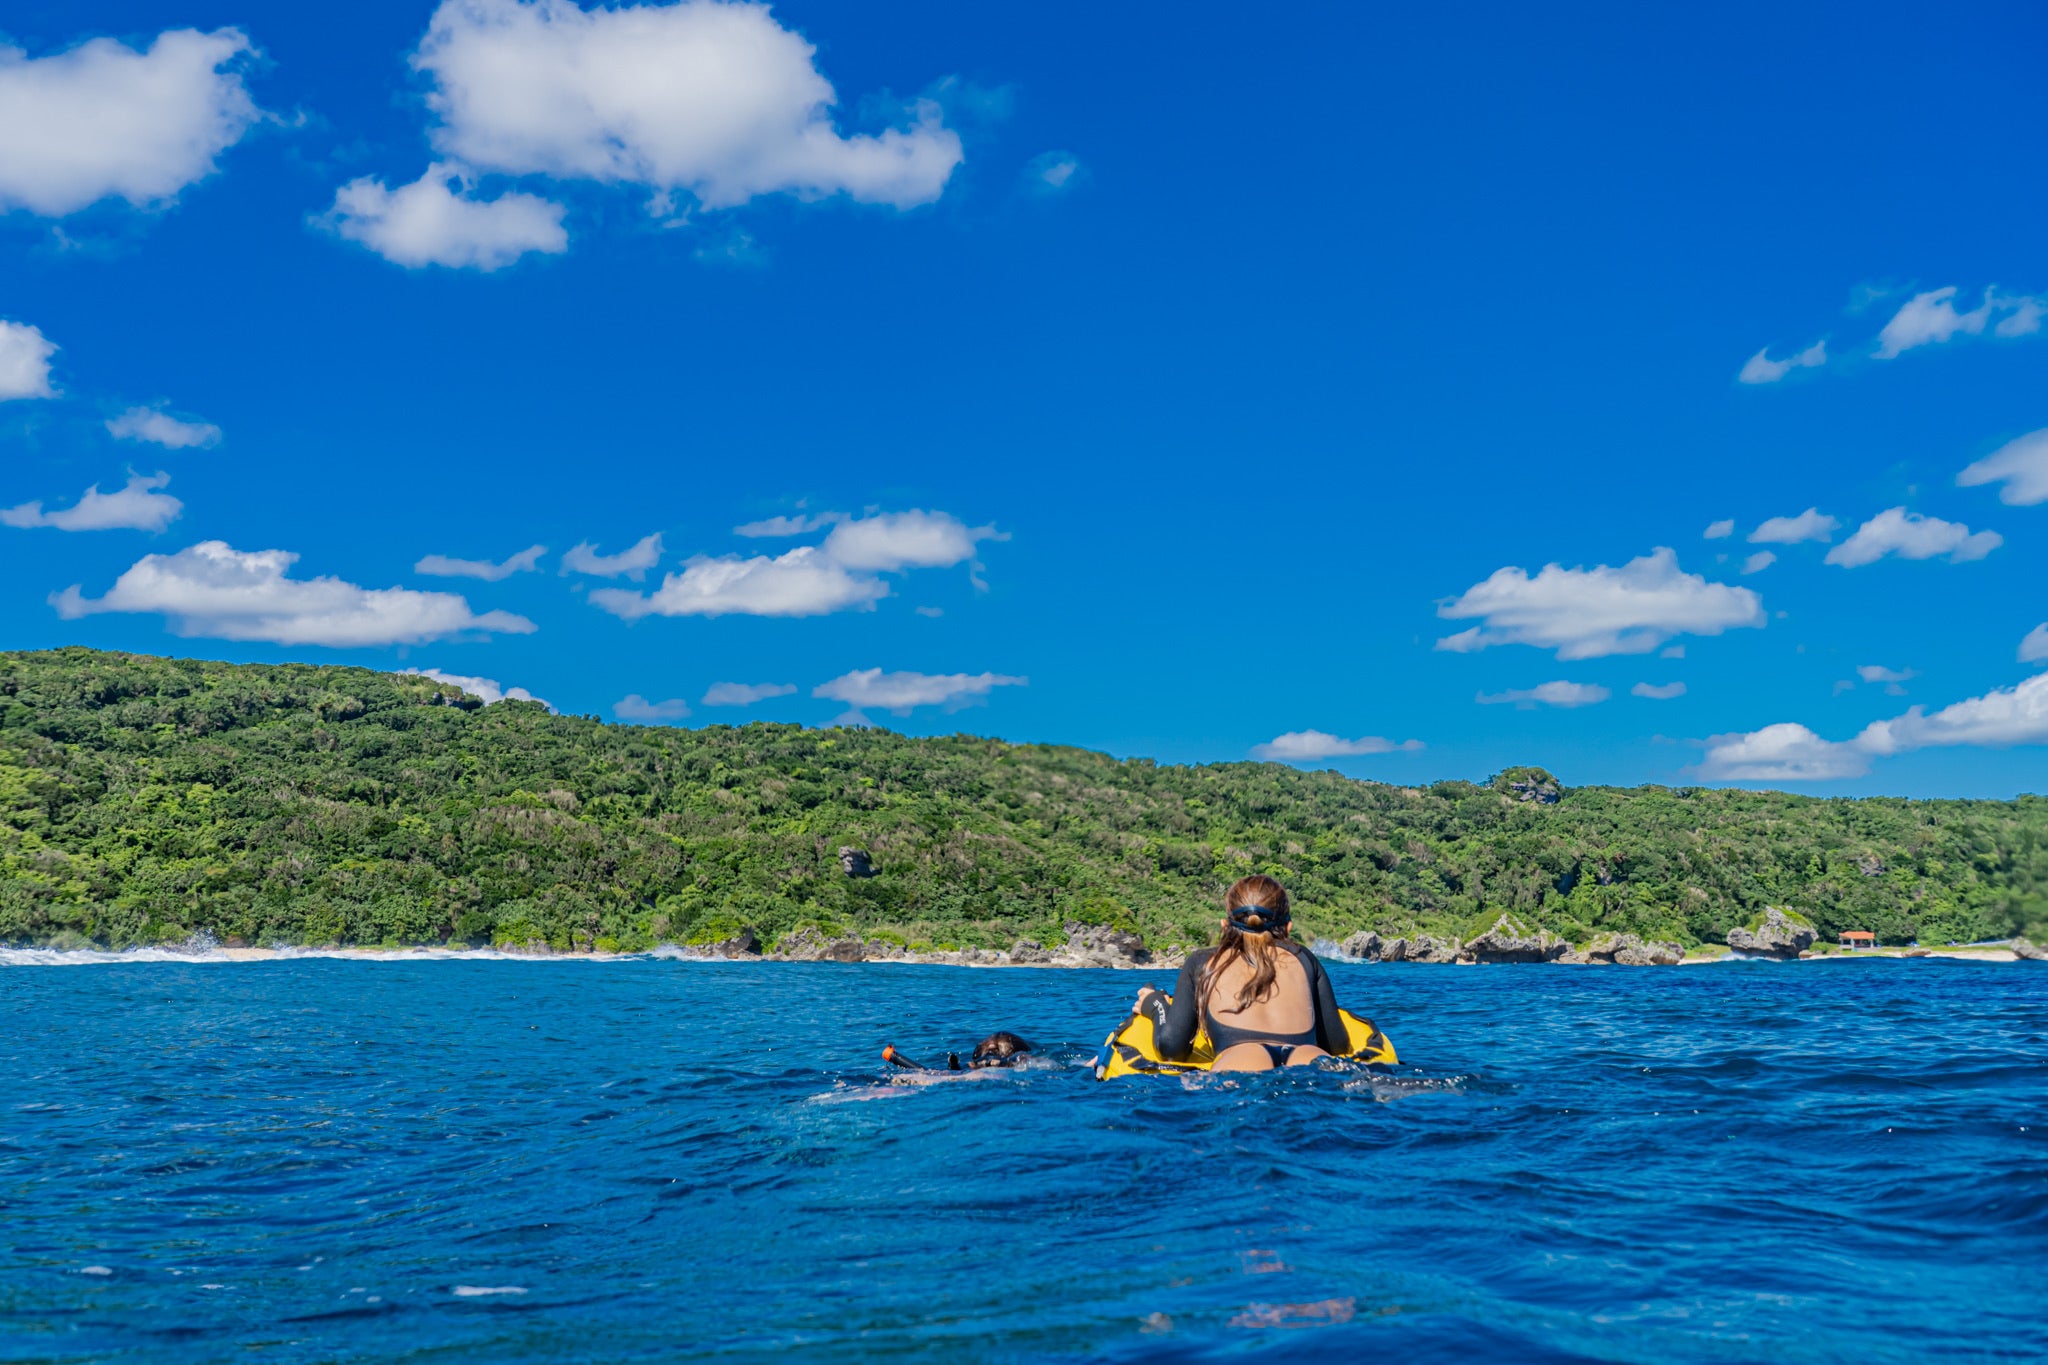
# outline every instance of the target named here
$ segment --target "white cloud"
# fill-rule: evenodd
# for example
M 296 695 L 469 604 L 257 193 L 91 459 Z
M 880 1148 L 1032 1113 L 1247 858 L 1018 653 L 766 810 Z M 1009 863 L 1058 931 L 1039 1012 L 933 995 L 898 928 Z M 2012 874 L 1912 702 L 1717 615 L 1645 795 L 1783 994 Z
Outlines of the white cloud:
M 1736 522 L 1732 519 L 1722 519 L 1709 524 L 1703 534 L 1703 539 L 1717 539 L 1726 538 L 1733 534 Z
M 492 199 L 474 198 L 473 187 L 455 167 L 435 163 L 418 181 L 393 189 L 373 177 L 361 177 L 341 187 L 323 223 L 343 238 L 361 243 L 393 263 L 414 268 L 432 265 L 493 271 L 505 267 L 531 251 L 555 255 L 567 251 L 568 237 L 563 224 L 565 206 L 529 193 L 510 190 Z
M 798 689 L 792 684 L 746 684 L 730 682 L 718 682 L 709 687 L 701 700 L 704 705 L 718 707 L 745 707 L 770 699 L 794 694 Z
M 44 217 L 63 217 L 109 197 L 141 207 L 168 203 L 184 188 L 214 171 L 218 155 L 241 137 L 262 116 L 244 86 L 239 65 L 255 51 L 241 31 L 227 27 L 208 34 L 189 29 L 164 31 L 140 52 L 110 38 L 98 38 L 53 55 L 31 60 L 22 49 L 0 44 L 0 210 L 19 207 Z
M 2033 629 L 2022 641 L 2018 650 L 2017 657 L 2020 662 L 2035 662 L 2048 661 L 2048 622 L 2044 622 Z
M 2000 337 L 2027 336 L 2039 330 L 2047 299 L 2036 296 L 2002 294 L 1995 289 L 1987 290 L 1978 308 L 1959 314 L 1952 303 L 1959 290 L 1952 286 L 1917 294 L 1901 307 L 1880 333 L 1877 356 L 1886 360 L 1923 345 L 1944 343 L 1957 335 L 1980 335 L 1994 316 L 2004 315 L 1993 332 Z
M 1645 683 L 1637 683 L 1631 689 L 1631 694 L 1637 697 L 1654 700 L 1669 700 L 1685 695 L 1688 686 L 1683 682 L 1674 682 L 1666 684 L 1656 685 Z
M 779 26 L 766 5 L 701 0 L 586 10 L 566 0 L 447 0 L 436 10 L 412 63 L 434 82 L 427 102 L 440 121 L 431 136 L 440 154 L 479 170 L 642 186 L 653 191 L 656 211 L 669 212 L 676 193 L 687 193 L 707 208 L 733 207 L 761 195 L 787 192 L 808 200 L 833 195 L 904 208 L 936 200 L 963 154 L 959 135 L 944 126 L 937 104 L 921 100 L 906 110 L 909 124 L 872 135 L 842 136 L 831 122 L 836 93 L 814 64 L 815 49 L 799 34 Z
M 879 668 L 851 671 L 814 688 L 812 696 L 845 702 L 857 712 L 863 707 L 874 707 L 902 715 L 919 706 L 945 705 L 952 710 L 985 698 L 996 687 L 1028 685 L 1027 678 L 989 673 L 977 674 L 930 675 L 904 671 L 885 673 Z
M 50 358 L 57 349 L 34 325 L 0 319 L 0 401 L 55 396 L 50 381 Z
M 690 708 L 684 699 L 673 698 L 653 703 L 638 694 L 631 694 L 614 704 L 613 711 L 621 720 L 654 723 L 678 720 L 690 715 Z
M 1866 683 L 1882 682 L 1895 684 L 1909 680 L 1917 676 L 1916 670 L 1894 670 L 1884 666 L 1864 665 L 1855 668 L 1859 678 Z
M 2040 331 L 2044 316 L 2048 316 L 2048 299 L 2041 296 L 2020 296 L 2006 301 L 2012 311 L 1993 329 L 1996 336 L 2010 338 L 2032 335 Z
M 455 686 L 490 706 L 506 700 L 538 702 L 552 712 L 557 708 L 521 687 L 504 688 L 495 680 L 481 677 L 451 674 L 435 668 L 408 668 L 400 671 L 402 675 L 427 677 L 439 682 Z
M 1658 653 L 1660 658 L 1677 660 L 1686 658 L 1686 649 L 1684 645 L 1680 644 L 1666 647 Z
M 1250 753 L 1260 760 L 1287 762 L 1310 761 L 1343 756 L 1359 756 L 1420 751 L 1425 747 L 1421 741 L 1412 739 L 1398 742 L 1375 736 L 1347 739 L 1316 730 L 1283 733 L 1271 741 L 1255 746 Z
M 1887 755 L 1928 747 L 1966 746 L 1999 748 L 2048 742 L 2048 672 L 2009 687 L 1963 701 L 1926 716 L 1918 706 L 1898 718 L 1872 723 L 1852 743 L 1862 751 L 1875 755 Z
M 1081 172 L 1081 162 L 1072 153 L 1061 151 L 1047 151 L 1033 158 L 1025 168 L 1026 185 L 1036 193 L 1050 195 L 1064 192 L 1077 183 Z
M 112 493 L 101 493 L 96 485 L 85 490 L 78 502 L 69 508 L 46 512 L 38 500 L 0 511 L 0 524 L 22 528 L 47 527 L 65 531 L 90 531 L 114 529 L 132 529 L 160 532 L 182 512 L 183 504 L 175 497 L 156 491 L 168 485 L 169 475 L 161 472 L 152 476 L 131 474 L 125 487 Z
M 893 590 L 880 574 L 923 568 L 947 567 L 972 560 L 980 541 L 1008 539 L 991 526 L 969 527 L 948 513 L 913 510 L 851 519 L 828 513 L 815 519 L 777 518 L 736 528 L 740 534 L 766 537 L 800 533 L 828 524 L 833 528 L 821 545 L 797 547 L 778 556 L 700 555 L 686 561 L 683 571 L 666 575 L 660 588 L 649 594 L 604 589 L 591 595 L 592 603 L 628 620 L 650 615 L 681 616 L 749 615 L 791 617 L 822 615 L 847 610 L 869 610 Z
M 1988 456 L 1966 467 L 1956 478 L 1960 486 L 1977 486 L 1994 482 L 2002 483 L 1999 493 L 2000 501 L 2008 505 L 2030 506 L 2048 502 L 2048 427 L 2015 438 Z
M 1760 551 L 1750 555 L 1745 559 L 1741 572 L 1745 575 L 1752 575 L 1762 571 L 1776 562 L 1777 556 L 1772 551 Z
M 369 589 L 331 577 L 292 579 L 287 573 L 299 556 L 279 549 L 243 553 L 216 539 L 170 555 L 149 554 L 123 573 L 104 597 L 85 598 L 76 584 L 50 599 L 61 617 L 68 620 L 101 613 L 164 614 L 175 634 L 235 640 L 350 647 L 422 642 L 470 632 L 526 634 L 536 629 L 530 620 L 499 610 L 476 615 L 460 595 L 397 588 Z
M 663 552 L 662 536 L 659 532 L 644 537 L 626 550 L 611 556 L 599 555 L 593 542 L 582 542 L 563 555 L 561 565 L 563 574 L 572 572 L 591 576 L 613 578 L 624 576 L 636 582 L 643 580 L 646 571 L 658 564 Z
M 950 567 L 973 558 L 978 541 L 1008 539 L 991 526 L 971 528 L 949 514 L 915 509 L 898 513 L 884 513 L 838 523 L 821 547 L 830 558 L 849 569 L 882 572 L 898 571 L 910 568 Z
M 415 572 L 426 576 L 463 577 L 493 582 L 501 581 L 517 573 L 534 571 L 547 549 L 544 545 L 536 544 L 499 562 L 460 559 L 436 554 L 425 555 L 415 565 Z
M 1747 538 L 1750 543 L 1775 544 L 1795 544 L 1810 541 L 1829 541 L 1841 525 L 1836 518 L 1818 512 L 1817 508 L 1811 507 L 1796 516 L 1782 516 L 1769 518 L 1759 525 Z
M 214 424 L 177 418 L 155 408 L 135 407 L 106 422 L 106 430 L 116 438 L 148 442 L 171 449 L 207 448 L 218 444 L 222 437 L 222 430 Z
M 810 516 L 779 515 L 733 527 L 733 534 L 747 538 L 786 538 L 809 533 L 849 519 L 846 513 L 826 512 Z
M 1872 723 L 1851 741 L 1827 742 L 1802 725 L 1784 722 L 1749 733 L 1712 737 L 1699 771 L 1708 778 L 1735 780 L 1819 780 L 1860 776 L 1868 771 L 1871 759 L 1925 748 L 1962 746 L 1996 748 L 2048 743 L 2048 672 L 2012 686 L 1957 703 L 1929 715 L 1917 706 L 1898 717 Z
M 1847 540 L 1827 553 L 1826 563 L 1847 567 L 1863 566 L 1894 554 L 1904 559 L 1923 560 L 1946 555 L 1953 564 L 1981 559 L 2003 543 L 2003 537 L 1992 531 L 1973 532 L 1965 525 L 1908 512 L 1902 507 L 1894 507 L 1868 520 Z
M 1482 618 L 1483 624 L 1439 641 L 1436 648 L 1466 653 L 1499 644 L 1526 644 L 1555 651 L 1564 660 L 1650 652 L 1677 634 L 1717 635 L 1727 629 L 1764 625 L 1759 595 L 1748 589 L 1710 582 L 1700 576 L 1680 572 L 1673 550 L 1661 547 L 1623 566 L 1566 569 L 1552 562 L 1532 577 L 1519 567 L 1506 566 L 1437 611 L 1446 619 Z
M 1476 701 L 1482 705 L 1511 704 L 1525 710 L 1538 705 L 1568 709 L 1605 702 L 1611 695 L 1610 690 L 1603 686 L 1558 680 L 1544 683 L 1529 689 L 1510 690 L 1495 694 L 1477 694 Z
M 801 618 L 847 610 L 872 610 L 874 603 L 889 594 L 889 586 L 879 579 L 852 573 L 817 547 L 805 546 L 776 557 L 696 556 L 685 562 L 683 573 L 665 574 L 662 585 L 650 595 L 616 589 L 595 590 L 589 599 L 603 609 L 630 621 L 647 615 L 702 616 L 742 615 Z
M 1757 781 L 1815 781 L 1863 776 L 1869 769 L 1869 757 L 1850 744 L 1827 742 L 1805 726 L 1794 723 L 1778 723 L 1750 733 L 1712 736 L 1698 771 L 1708 780 Z
M 1768 357 L 1768 347 L 1761 349 L 1745 363 L 1738 376 L 1739 382 L 1746 384 L 1765 384 L 1779 381 L 1793 369 L 1818 367 L 1826 363 L 1825 341 L 1820 341 L 1784 360 L 1773 360 Z

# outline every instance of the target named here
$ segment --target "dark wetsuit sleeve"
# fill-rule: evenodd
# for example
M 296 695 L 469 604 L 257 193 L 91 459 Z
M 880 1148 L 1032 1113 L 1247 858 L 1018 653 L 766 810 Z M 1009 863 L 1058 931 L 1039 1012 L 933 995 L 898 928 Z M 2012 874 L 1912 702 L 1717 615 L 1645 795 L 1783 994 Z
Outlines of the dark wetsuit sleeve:
M 1154 1025 L 1155 1044 L 1161 1057 L 1171 1060 L 1181 1060 L 1189 1055 L 1199 1028 L 1198 996 L 1201 968 L 1208 954 L 1201 951 L 1190 956 L 1181 970 L 1170 1007 L 1156 991 L 1147 1001 L 1147 1012 Z
M 1313 994 L 1318 1045 L 1333 1056 L 1344 1056 L 1350 1051 L 1349 1034 L 1341 1016 L 1330 980 L 1320 961 L 1309 951 L 1302 949 L 1300 955 L 1309 972 Z

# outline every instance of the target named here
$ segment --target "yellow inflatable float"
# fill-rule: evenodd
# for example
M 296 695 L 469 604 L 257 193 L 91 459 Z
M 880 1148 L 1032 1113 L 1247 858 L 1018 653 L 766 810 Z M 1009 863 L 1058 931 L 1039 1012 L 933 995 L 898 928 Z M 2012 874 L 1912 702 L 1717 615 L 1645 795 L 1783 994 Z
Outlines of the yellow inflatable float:
M 1176 1061 L 1163 1058 L 1157 1050 L 1152 1019 L 1144 1014 L 1132 1014 L 1108 1036 L 1094 1063 L 1098 1081 L 1133 1075 L 1153 1075 L 1209 1071 L 1213 1066 L 1214 1050 L 1205 1031 L 1197 1035 L 1188 1059 Z M 1349 1050 L 1341 1056 L 1361 1062 L 1392 1064 L 1398 1061 L 1394 1046 L 1371 1021 L 1339 1009 L 1348 1034 Z

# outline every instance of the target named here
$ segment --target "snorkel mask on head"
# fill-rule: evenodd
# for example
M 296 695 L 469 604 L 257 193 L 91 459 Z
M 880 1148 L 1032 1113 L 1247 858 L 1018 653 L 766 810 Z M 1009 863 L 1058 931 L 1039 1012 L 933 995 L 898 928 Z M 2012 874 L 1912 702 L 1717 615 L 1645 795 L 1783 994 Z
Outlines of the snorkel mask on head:
M 1245 933 L 1265 933 L 1277 931 L 1286 927 L 1290 919 L 1290 912 L 1284 908 L 1271 908 L 1254 903 L 1239 906 L 1230 910 L 1228 920 L 1229 926 Z

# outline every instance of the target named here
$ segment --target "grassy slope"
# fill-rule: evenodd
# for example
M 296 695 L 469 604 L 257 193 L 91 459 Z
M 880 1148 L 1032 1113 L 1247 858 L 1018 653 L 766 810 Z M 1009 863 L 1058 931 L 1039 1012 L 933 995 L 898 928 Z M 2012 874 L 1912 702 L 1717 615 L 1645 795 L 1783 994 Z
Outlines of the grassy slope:
M 1403 789 L 1263 763 L 1168 767 L 1062 747 L 765 724 L 688 730 L 611 725 L 514 702 L 478 709 L 431 680 L 334 667 L 231 665 L 75 650 L 0 655 L 0 941 L 133 943 L 178 938 L 198 928 L 252 942 L 546 941 L 559 947 L 718 938 L 745 924 L 769 940 L 806 923 L 935 944 L 1006 946 L 1019 936 L 1049 937 L 1067 917 L 1139 927 L 1156 943 L 1202 939 L 1227 881 L 1254 869 L 1285 879 L 1310 932 L 1470 932 L 1504 908 L 1576 941 L 1610 929 L 1713 942 L 1772 902 L 1798 908 L 1824 931 L 1869 927 L 1887 941 L 1964 939 L 2048 928 L 2048 802 L 1837 800 L 1707 789 L 1570 789 L 1555 806 L 1513 801 L 1496 788 L 1455 781 Z M 842 843 L 869 849 L 880 876 L 849 880 L 836 860 Z

